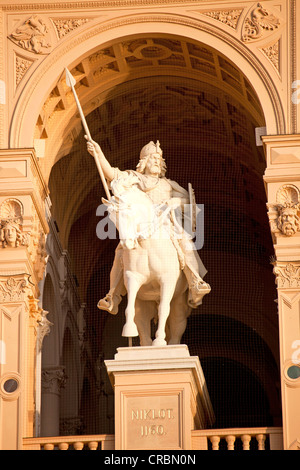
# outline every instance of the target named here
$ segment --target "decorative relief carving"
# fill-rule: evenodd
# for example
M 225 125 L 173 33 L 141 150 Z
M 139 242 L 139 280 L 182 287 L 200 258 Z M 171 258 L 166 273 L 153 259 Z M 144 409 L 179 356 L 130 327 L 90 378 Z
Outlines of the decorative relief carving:
M 274 263 L 274 267 L 273 271 L 276 277 L 276 282 L 279 288 L 300 288 L 300 263 L 287 263 L 287 264 L 281 265 L 277 264 L 276 266 Z
M 24 21 L 22 25 L 18 26 L 10 35 L 9 38 L 16 44 L 27 51 L 32 52 L 36 54 L 45 54 L 51 52 L 47 50 L 51 47 L 49 31 L 43 20 L 36 15 L 32 15 L 31 17 Z
M 7 199 L 1 204 L 0 209 L 0 239 L 3 248 L 10 247 L 17 247 L 21 245 L 26 246 L 28 245 L 28 234 L 22 234 L 23 212 L 23 207 L 20 201 L 13 199 Z
M 236 9 L 232 10 L 221 10 L 217 11 L 205 12 L 203 14 L 209 17 L 219 21 L 234 29 L 236 29 L 238 20 L 243 10 L 241 9 Z
M 272 45 L 269 46 L 261 49 L 264 54 L 270 61 L 276 69 L 278 72 L 279 70 L 279 41 L 278 41 Z
M 29 293 L 27 298 L 29 314 L 30 319 L 31 319 L 36 332 L 38 333 L 37 342 L 38 350 L 40 351 L 42 347 L 43 338 L 50 333 L 50 328 L 53 324 L 46 318 L 49 312 L 44 310 L 38 305 L 39 301 L 32 293 Z
M 7 277 L 8 276 L 0 276 L 0 302 L 16 302 L 24 300 L 24 296 L 29 286 L 29 275 L 25 274 L 18 274 Z
M 242 30 L 242 41 L 249 42 L 261 39 L 266 32 L 272 32 L 277 29 L 280 25 L 280 19 L 263 7 L 261 3 L 257 3 L 257 5 L 252 9 L 250 13 L 246 18 L 243 25 Z
M 30 233 L 30 237 L 28 241 L 28 252 L 36 275 L 39 280 L 42 279 L 45 266 L 47 253 L 46 250 L 46 244 L 45 235 L 40 222 L 37 214 L 34 208 L 32 210 L 34 214 L 33 223 L 32 229 Z
M 38 351 L 41 351 L 44 337 L 48 335 L 49 334 L 51 330 L 51 326 L 53 326 L 53 323 L 52 323 L 46 318 L 49 313 L 48 311 L 41 309 L 40 314 L 41 318 L 38 325 L 38 332 L 37 345 Z
M 18 86 L 24 76 L 31 65 L 32 65 L 33 61 L 26 59 L 20 56 L 16 56 L 15 64 L 16 82 L 16 86 Z
M 1 204 L 0 209 L 0 217 L 4 219 L 14 219 L 15 221 L 19 221 L 21 224 L 23 213 L 23 206 L 21 202 L 19 200 L 11 198 L 6 200 Z
M 59 39 L 60 39 L 65 36 L 69 33 L 73 31 L 75 29 L 88 22 L 90 20 L 88 19 L 68 19 L 64 18 L 66 19 L 53 19 L 51 20 L 53 23 L 56 29 Z
M 266 204 L 269 209 L 268 213 L 271 230 L 274 234 L 279 232 L 288 237 L 295 235 L 296 232 L 300 231 L 300 219 L 299 215 L 300 207 L 300 193 L 298 188 L 293 185 L 284 185 L 279 190 L 277 194 L 277 204 Z

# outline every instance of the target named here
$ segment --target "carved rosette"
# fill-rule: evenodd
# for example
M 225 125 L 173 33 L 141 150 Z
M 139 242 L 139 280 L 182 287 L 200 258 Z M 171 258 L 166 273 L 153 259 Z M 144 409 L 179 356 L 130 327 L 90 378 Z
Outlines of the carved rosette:
M 296 186 L 287 184 L 281 187 L 278 192 L 276 197 L 277 203 L 275 204 L 266 204 L 269 210 L 268 214 L 272 233 L 280 233 L 285 236 L 290 237 L 300 231 L 300 194 L 299 190 Z
M 274 268 L 273 271 L 276 277 L 276 283 L 279 288 L 300 288 L 300 263 L 290 262 L 291 263 L 282 264 L 280 263 L 274 264 Z

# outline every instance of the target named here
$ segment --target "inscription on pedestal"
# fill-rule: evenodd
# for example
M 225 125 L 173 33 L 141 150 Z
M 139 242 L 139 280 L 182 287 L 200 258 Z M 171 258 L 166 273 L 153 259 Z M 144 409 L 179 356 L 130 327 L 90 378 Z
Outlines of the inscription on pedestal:
M 146 396 L 126 396 L 124 401 L 125 421 L 126 449 L 182 449 L 182 433 L 180 423 L 182 426 L 181 409 L 181 394 L 162 396 L 158 395 Z

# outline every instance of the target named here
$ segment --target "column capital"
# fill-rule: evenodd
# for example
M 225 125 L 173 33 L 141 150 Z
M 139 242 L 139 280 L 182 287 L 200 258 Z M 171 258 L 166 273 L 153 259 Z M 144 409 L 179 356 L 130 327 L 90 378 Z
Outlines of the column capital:
M 65 371 L 63 366 L 51 366 L 43 368 L 42 373 L 42 385 L 43 393 L 49 393 L 59 395 L 61 390 L 65 385 L 66 380 Z
M 276 281 L 278 288 L 284 289 L 288 289 L 299 290 L 300 286 L 300 261 L 296 262 L 285 262 L 287 263 L 279 262 L 274 262 L 274 267 L 273 271 L 276 277 Z

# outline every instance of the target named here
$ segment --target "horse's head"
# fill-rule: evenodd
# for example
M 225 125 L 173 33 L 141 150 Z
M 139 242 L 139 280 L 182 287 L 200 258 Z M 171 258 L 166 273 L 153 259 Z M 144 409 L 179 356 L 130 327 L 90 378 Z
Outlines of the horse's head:
M 123 176 L 119 178 L 112 181 L 111 184 L 112 191 L 115 197 L 117 198 L 119 197 L 127 191 L 132 188 L 139 183 L 139 181 L 137 177 L 133 174 L 129 173 L 128 176 Z

